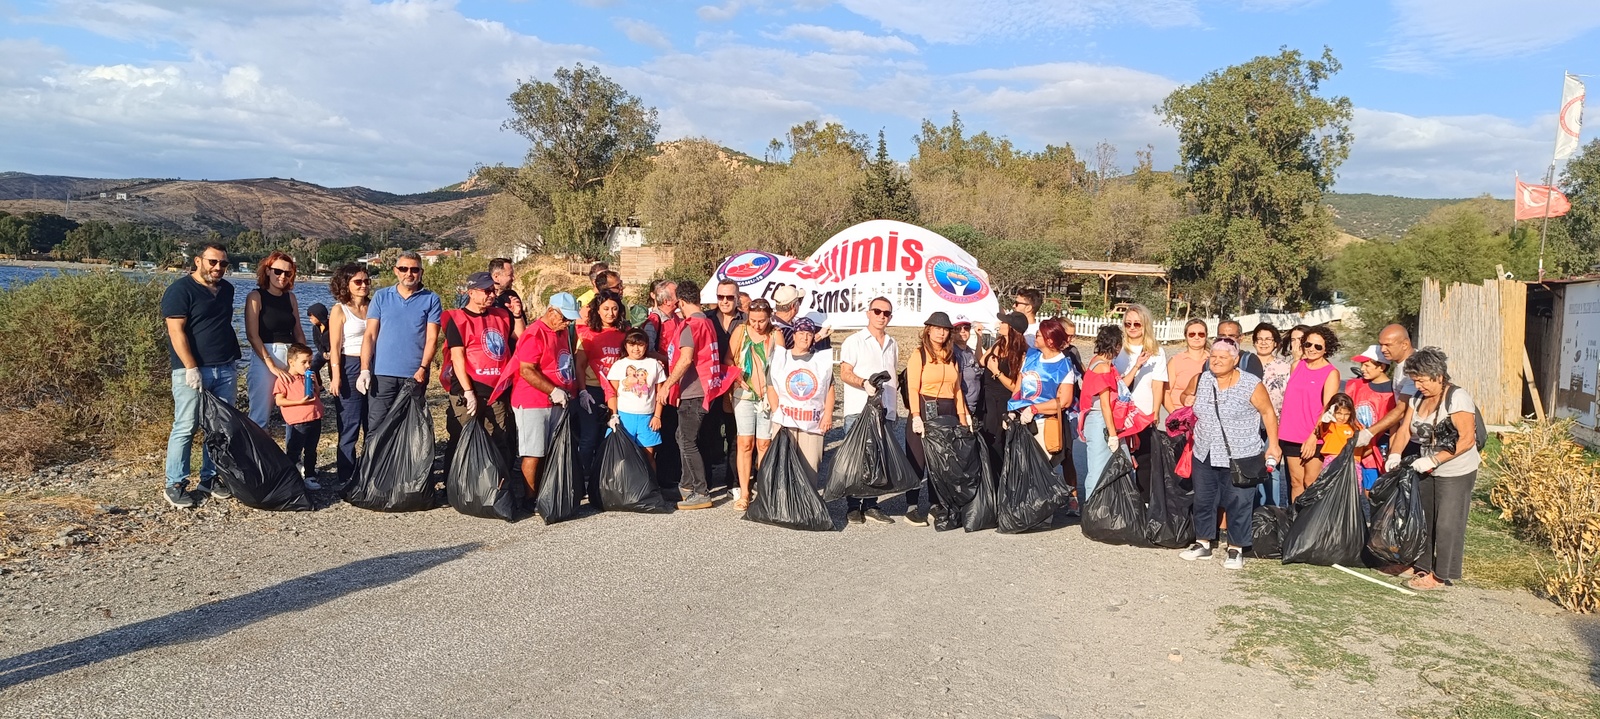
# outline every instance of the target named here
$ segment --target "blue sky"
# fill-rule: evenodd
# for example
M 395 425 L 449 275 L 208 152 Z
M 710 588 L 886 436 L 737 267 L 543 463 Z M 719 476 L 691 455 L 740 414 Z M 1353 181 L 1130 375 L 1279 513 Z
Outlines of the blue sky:
M 865 133 L 886 129 L 892 155 L 909 160 L 921 118 L 944 122 L 957 110 L 970 128 L 1007 136 L 1025 149 L 1068 142 L 1086 156 L 1102 140 L 1116 145 L 1124 168 L 1149 144 L 1160 168 L 1176 162 L 1176 138 L 1151 109 L 1171 90 L 1216 69 L 1288 46 L 1313 54 L 1330 45 L 1345 68 L 1325 89 L 1352 98 L 1356 143 L 1336 190 L 1435 197 L 1508 195 L 1513 171 L 1539 178 L 1550 160 L 1563 71 L 1600 74 L 1600 58 L 1588 52 L 1600 33 L 1600 1 L 1550 0 L 1536 5 L 1480 0 L 721 0 L 694 2 L 593 0 L 0 0 L 0 170 L 93 176 L 169 176 L 216 179 L 273 176 L 410 193 L 461 180 L 479 163 L 518 162 L 526 144 L 499 126 L 509 112 L 504 102 L 519 78 L 542 78 L 577 61 L 594 64 L 660 111 L 663 139 L 701 135 L 760 157 L 767 140 L 808 119 L 837 120 Z

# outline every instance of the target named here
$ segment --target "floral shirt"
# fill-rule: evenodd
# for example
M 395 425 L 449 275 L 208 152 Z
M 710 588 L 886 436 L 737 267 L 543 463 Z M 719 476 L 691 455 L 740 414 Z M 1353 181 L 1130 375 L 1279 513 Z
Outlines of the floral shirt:
M 1286 387 L 1293 364 L 1290 358 L 1280 356 L 1264 366 L 1262 383 L 1266 388 L 1275 411 L 1281 415 Z

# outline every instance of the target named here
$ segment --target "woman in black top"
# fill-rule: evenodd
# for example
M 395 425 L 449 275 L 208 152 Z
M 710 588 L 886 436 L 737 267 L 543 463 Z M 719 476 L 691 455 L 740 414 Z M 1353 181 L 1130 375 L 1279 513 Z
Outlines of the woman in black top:
M 1007 412 L 1008 402 L 1016 390 L 1020 372 L 1027 350 L 1027 343 L 1024 334 L 1028 325 L 1024 316 L 1014 313 L 1008 313 L 1001 316 L 994 345 L 985 352 L 981 363 L 984 369 L 982 377 L 982 396 L 983 400 L 981 433 L 990 449 L 991 464 L 998 473 L 1004 443 L 1003 423 Z
M 293 292 L 297 266 L 292 257 L 280 251 L 274 251 L 258 266 L 257 279 L 258 289 L 251 291 L 245 302 L 245 326 L 247 339 L 251 349 L 247 385 L 249 401 L 249 419 L 265 429 L 270 421 L 274 385 L 279 378 L 289 382 L 304 380 L 290 375 L 287 368 L 287 348 L 290 343 L 306 344 L 300 321 L 297 302 Z

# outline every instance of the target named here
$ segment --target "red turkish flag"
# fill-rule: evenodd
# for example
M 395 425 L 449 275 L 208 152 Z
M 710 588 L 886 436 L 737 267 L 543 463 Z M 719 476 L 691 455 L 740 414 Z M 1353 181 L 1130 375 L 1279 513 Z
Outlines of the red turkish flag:
M 1564 194 L 1549 186 L 1528 184 L 1516 179 L 1515 217 L 1518 221 L 1562 216 L 1570 210 L 1570 203 Z

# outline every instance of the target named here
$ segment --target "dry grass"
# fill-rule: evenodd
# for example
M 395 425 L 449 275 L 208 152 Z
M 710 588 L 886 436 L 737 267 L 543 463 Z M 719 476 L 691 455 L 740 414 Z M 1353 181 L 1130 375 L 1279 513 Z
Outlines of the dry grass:
M 1540 567 L 1544 593 L 1568 610 L 1583 613 L 1600 612 L 1600 468 L 1569 435 L 1570 421 L 1553 421 L 1528 425 L 1524 432 L 1508 435 L 1495 463 L 1497 480 L 1490 492 L 1490 502 L 1501 511 L 1501 516 L 1533 540 L 1549 548 L 1554 557 L 1553 568 Z

